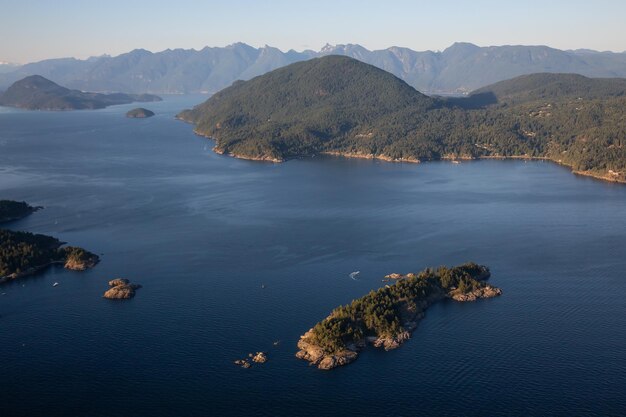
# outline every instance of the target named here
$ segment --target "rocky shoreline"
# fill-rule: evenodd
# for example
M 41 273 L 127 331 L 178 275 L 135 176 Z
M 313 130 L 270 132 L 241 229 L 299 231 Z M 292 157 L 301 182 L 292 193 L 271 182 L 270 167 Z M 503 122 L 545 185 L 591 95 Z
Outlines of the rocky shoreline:
M 285 160 L 271 157 L 267 156 L 255 157 L 251 157 L 234 153 L 228 153 L 223 150 L 219 149 L 216 145 L 213 149 L 214 153 L 221 155 L 225 155 L 239 159 L 246 160 L 257 161 L 277 163 L 285 162 Z M 212 139 L 214 138 L 209 138 Z
M 325 151 L 320 153 L 321 155 L 325 155 L 341 157 L 350 158 L 360 159 L 381 160 L 388 162 L 398 162 L 419 163 L 423 162 L 420 159 L 412 157 L 404 158 L 393 158 L 389 156 L 382 154 L 378 155 L 374 154 L 367 154 L 347 152 L 333 151 Z
M 311 365 L 323 370 L 328 370 L 351 363 L 356 360 L 360 352 L 369 344 L 377 348 L 382 348 L 387 351 L 398 348 L 411 337 L 411 333 L 416 329 L 419 323 L 425 316 L 425 311 L 432 305 L 442 300 L 449 299 L 459 302 L 467 302 L 496 297 L 503 293 L 500 289 L 487 284 L 471 291 L 465 291 L 455 288 L 448 292 L 439 291 L 422 300 L 418 300 L 410 306 L 408 302 L 404 302 L 402 306 L 402 329 L 393 336 L 366 336 L 353 343 L 347 344 L 344 349 L 330 353 L 317 343 L 313 327 L 303 334 L 297 344 L 299 350 L 296 354 L 297 358 L 308 361 Z M 396 281 L 416 276 L 416 274 L 390 274 Z M 477 276 L 476 280 L 485 280 L 491 275 L 486 267 L 481 275 Z M 327 319 L 333 318 L 331 314 Z
M 572 166 L 548 157 L 534 157 L 526 155 L 515 155 L 509 156 L 489 155 L 476 157 L 462 156 L 457 157 L 448 155 L 442 157 L 438 159 L 428 160 L 423 160 L 414 157 L 402 158 L 395 158 L 385 155 L 367 154 L 337 151 L 323 151 L 318 154 L 339 157 L 360 159 L 379 160 L 387 162 L 397 162 L 416 163 L 442 161 L 466 161 L 486 159 L 507 160 L 523 160 L 534 161 L 538 160 L 547 161 L 569 168 L 573 174 L 590 177 L 600 180 L 617 183 L 626 184 L 626 179 L 620 178 L 619 173 L 614 173 L 610 170 L 606 174 L 589 171 L 579 171 L 573 170 Z M 219 148 L 219 140 L 195 130 L 193 131 L 196 135 L 207 138 L 216 142 L 213 151 L 218 154 L 230 156 L 238 159 L 256 161 L 279 163 L 284 162 L 288 159 L 265 156 L 249 156 L 225 151 Z M 187 123 L 193 124 L 193 123 L 178 116 L 178 119 Z
M 97 255 L 91 254 L 92 255 L 87 261 L 83 262 L 75 260 L 55 260 L 45 264 L 33 267 L 19 273 L 13 273 L 0 277 L 0 284 L 3 283 L 28 276 L 34 275 L 52 266 L 58 266 L 62 265 L 66 269 L 76 271 L 83 271 L 94 267 L 99 262 L 99 258 Z

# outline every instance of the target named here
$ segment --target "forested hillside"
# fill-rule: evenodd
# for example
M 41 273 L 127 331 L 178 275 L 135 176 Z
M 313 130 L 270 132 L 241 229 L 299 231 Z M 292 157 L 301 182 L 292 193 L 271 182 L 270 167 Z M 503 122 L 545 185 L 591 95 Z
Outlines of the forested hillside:
M 196 125 L 197 133 L 216 139 L 216 151 L 244 158 L 279 161 L 291 158 L 326 153 L 397 160 L 423 161 L 427 160 L 490 157 L 522 157 L 545 158 L 570 166 L 575 171 L 615 181 L 626 181 L 626 152 L 623 147 L 626 136 L 625 97 L 624 93 L 626 82 L 622 79 L 594 79 L 566 74 L 542 74 L 518 78 L 484 88 L 467 98 L 451 100 L 426 97 L 393 75 L 356 60 L 340 56 L 329 56 L 290 65 L 245 82 L 237 82 L 193 109 L 182 112 L 179 117 Z

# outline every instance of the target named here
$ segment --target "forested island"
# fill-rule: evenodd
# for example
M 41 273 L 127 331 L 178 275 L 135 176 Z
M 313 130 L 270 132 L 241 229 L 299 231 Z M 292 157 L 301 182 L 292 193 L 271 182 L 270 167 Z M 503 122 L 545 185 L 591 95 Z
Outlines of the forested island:
M 143 108 L 136 108 L 127 112 L 126 115 L 127 118 L 147 118 L 151 117 L 155 115 L 155 113 L 150 110 Z
M 571 167 L 574 172 L 613 181 L 626 182 L 626 120 L 623 116 L 626 105 L 626 79 L 594 79 L 572 74 L 533 74 L 498 83 L 481 89 L 464 98 L 447 99 L 423 95 L 390 73 L 348 57 L 328 56 L 292 64 L 247 81 L 237 81 L 193 109 L 181 112 L 177 118 L 195 124 L 195 133 L 215 139 L 215 151 L 241 158 L 279 162 L 287 159 L 327 153 L 343 156 L 414 162 L 445 159 L 504 158 L 531 158 L 546 159 Z
M 31 110 L 68 110 L 91 109 L 100 109 L 108 106 L 136 102 L 145 102 L 162 101 L 159 96 L 148 94 L 135 94 L 115 93 L 107 94 L 87 92 L 65 88 L 39 75 L 32 75 L 13 83 L 4 93 L 0 94 L 0 106 L 8 106 Z
M 2 223 L 21 219 L 27 216 L 42 208 L 40 207 L 35 207 L 31 206 L 25 202 L 21 202 L 9 200 L 0 200 L 0 223 Z
M 433 303 L 448 298 L 458 301 L 473 301 L 480 298 L 491 298 L 501 294 L 501 290 L 484 282 L 491 274 L 487 267 L 473 263 L 467 263 L 462 265 L 450 268 L 442 266 L 436 269 L 430 268 L 416 274 L 412 273 L 406 275 L 392 274 L 387 277 L 397 282 L 371 292 L 347 305 L 334 309 L 328 317 L 318 323 L 301 337 L 298 343 L 299 352 L 295 356 L 308 361 L 320 369 L 328 370 L 354 361 L 367 342 L 387 350 L 396 348 L 410 338 L 410 334 L 424 316 L 425 310 Z

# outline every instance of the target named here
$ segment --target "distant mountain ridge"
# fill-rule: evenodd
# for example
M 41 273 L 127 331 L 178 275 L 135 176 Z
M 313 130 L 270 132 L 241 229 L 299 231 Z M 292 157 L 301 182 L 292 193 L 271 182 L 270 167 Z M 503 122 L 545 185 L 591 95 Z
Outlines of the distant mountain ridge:
M 327 45 L 318 52 L 310 50 L 300 52 L 292 50 L 285 52 L 269 46 L 257 48 L 241 43 L 223 47 L 206 47 L 200 50 L 170 49 L 155 53 L 140 49 L 113 57 L 103 56 L 80 60 L 72 58 L 52 59 L 24 65 L 13 71 L 0 74 L 0 90 L 6 88 L 13 82 L 29 75 L 39 74 L 74 89 L 105 92 L 111 91 L 162 93 L 214 93 L 228 86 L 237 79 L 246 80 L 292 63 L 326 55 L 345 55 L 388 71 L 418 90 L 430 94 L 468 93 L 481 87 L 521 75 L 544 72 L 551 73 L 575 73 L 590 77 L 626 77 L 626 53 L 601 52 L 586 50 L 560 50 L 544 46 L 497 46 L 481 47 L 468 43 L 455 43 L 443 51 L 415 51 L 408 48 L 396 47 L 371 51 L 357 44 Z

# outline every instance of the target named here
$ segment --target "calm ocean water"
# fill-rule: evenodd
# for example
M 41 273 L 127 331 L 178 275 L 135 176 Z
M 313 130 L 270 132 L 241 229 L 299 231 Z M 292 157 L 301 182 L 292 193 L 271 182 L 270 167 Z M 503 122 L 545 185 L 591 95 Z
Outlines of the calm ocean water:
M 0 415 L 5 416 L 238 416 L 329 416 L 334 415 L 445 416 L 554 416 L 626 415 L 626 187 L 574 176 L 567 169 L 544 162 L 482 161 L 455 165 L 447 163 L 405 164 L 331 158 L 310 158 L 276 165 L 238 160 L 214 154 L 211 141 L 194 135 L 191 126 L 173 119 L 175 112 L 203 101 L 204 97 L 182 96 L 149 105 L 158 115 L 146 120 L 128 120 L 123 115 L 133 104 L 96 111 L 58 112 L 28 112 L 0 108 L 0 198 L 23 200 L 46 208 L 6 227 L 48 234 L 103 255 L 97 268 L 81 273 L 56 269 L 0 287 Z M 298 337 L 337 306 L 380 286 L 383 275 L 470 260 L 491 266 L 493 284 L 504 289 L 503 297 L 474 303 L 441 303 L 431 308 L 410 341 L 391 353 L 368 349 L 354 364 L 325 373 L 294 358 Z M 120 276 L 144 285 L 133 301 L 117 302 L 101 299 L 109 279 Z M 260 349 L 268 352 L 269 362 L 244 371 L 231 362 Z M 347 275 L 360 269 L 358 282 Z

